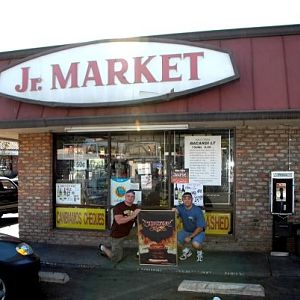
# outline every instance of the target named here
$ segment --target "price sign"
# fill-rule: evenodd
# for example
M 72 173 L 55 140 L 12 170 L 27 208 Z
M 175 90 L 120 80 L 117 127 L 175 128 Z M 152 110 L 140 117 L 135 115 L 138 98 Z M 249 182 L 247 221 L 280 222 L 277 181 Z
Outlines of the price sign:
M 87 161 L 85 160 L 74 160 L 74 170 L 86 170 L 87 168 Z

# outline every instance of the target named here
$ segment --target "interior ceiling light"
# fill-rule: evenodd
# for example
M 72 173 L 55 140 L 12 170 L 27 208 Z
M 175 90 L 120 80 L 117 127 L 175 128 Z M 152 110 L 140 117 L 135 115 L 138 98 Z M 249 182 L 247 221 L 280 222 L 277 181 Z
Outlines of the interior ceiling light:
M 188 129 L 190 125 L 186 124 L 163 124 L 143 125 L 139 124 L 137 125 L 120 125 L 98 126 L 77 126 L 67 127 L 65 128 L 65 132 L 99 132 L 120 131 L 141 131 L 150 130 L 148 131 L 155 130 L 179 130 Z

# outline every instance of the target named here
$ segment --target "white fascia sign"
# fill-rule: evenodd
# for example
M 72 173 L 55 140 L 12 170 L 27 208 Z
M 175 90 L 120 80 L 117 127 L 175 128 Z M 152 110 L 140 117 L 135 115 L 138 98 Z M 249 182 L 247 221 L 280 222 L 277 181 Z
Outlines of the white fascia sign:
M 41 53 L 37 56 L 33 56 L 8 66 L 0 72 L 0 94 L 21 101 L 51 106 L 105 106 L 130 105 L 158 101 L 164 101 L 229 82 L 239 77 L 229 52 L 218 48 L 204 47 L 191 43 L 152 39 L 123 40 L 95 42 L 75 45 L 56 49 L 51 52 Z

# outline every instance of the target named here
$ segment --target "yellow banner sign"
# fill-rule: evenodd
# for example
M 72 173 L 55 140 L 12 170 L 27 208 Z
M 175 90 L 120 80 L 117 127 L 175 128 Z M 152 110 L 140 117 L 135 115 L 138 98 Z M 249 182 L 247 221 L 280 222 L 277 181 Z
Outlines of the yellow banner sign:
M 56 207 L 56 227 L 61 228 L 84 229 L 98 230 L 102 230 L 106 229 L 105 214 L 105 209 L 95 208 L 85 208 L 63 207 Z
M 227 235 L 230 231 L 231 233 L 231 213 L 208 212 L 207 212 L 205 214 L 206 226 L 206 230 L 205 230 L 207 234 L 212 234 Z

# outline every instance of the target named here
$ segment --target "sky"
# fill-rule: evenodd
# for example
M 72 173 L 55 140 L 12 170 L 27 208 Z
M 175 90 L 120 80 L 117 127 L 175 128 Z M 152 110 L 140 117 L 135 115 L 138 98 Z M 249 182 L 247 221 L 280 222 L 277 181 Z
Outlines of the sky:
M 107 39 L 134 37 L 163 34 L 202 31 L 269 26 L 281 25 L 300 24 L 300 0 L 255 0 L 249 1 L 241 0 L 126 0 L 8 0 L 1 1 L 0 36 L 0 52 L 67 44 Z

